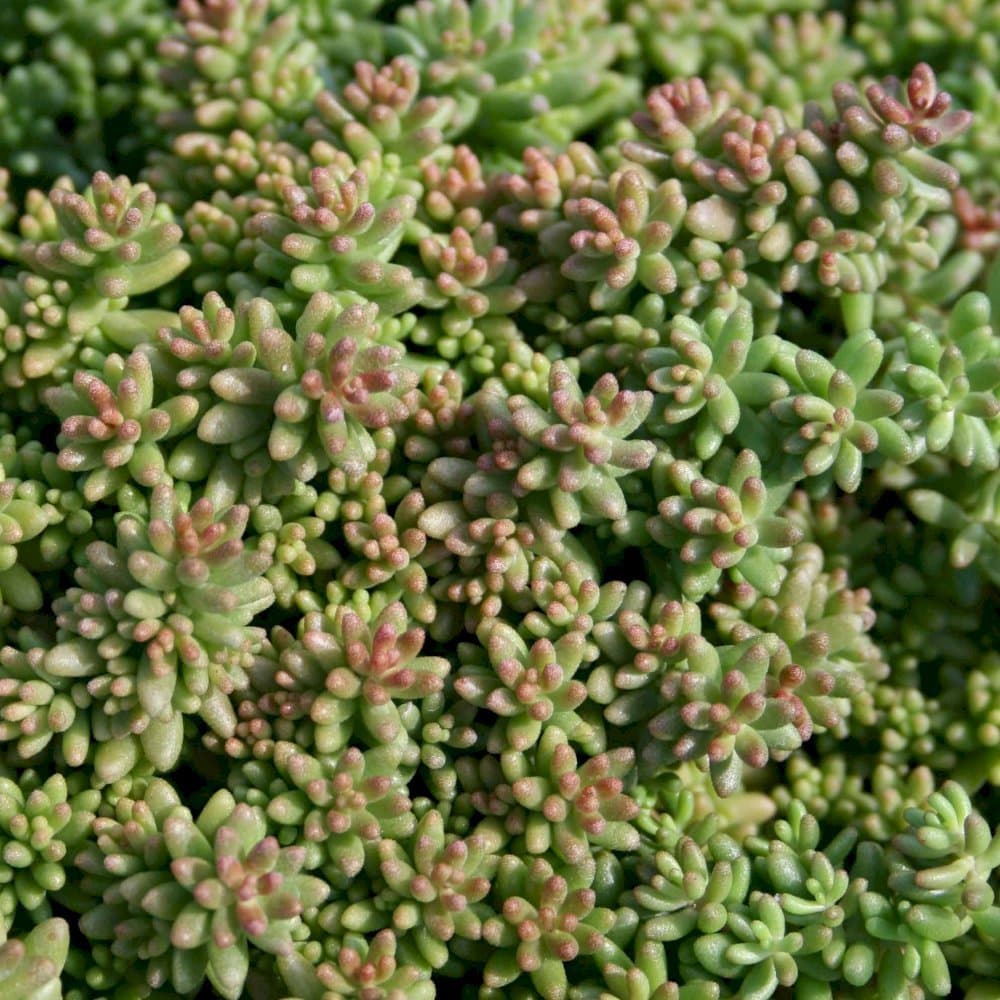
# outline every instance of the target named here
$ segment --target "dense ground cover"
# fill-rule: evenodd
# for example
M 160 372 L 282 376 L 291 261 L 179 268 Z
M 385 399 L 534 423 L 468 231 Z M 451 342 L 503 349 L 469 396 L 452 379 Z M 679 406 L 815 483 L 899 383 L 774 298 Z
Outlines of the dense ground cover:
M 196 996 L 269 1000 L 668 1000 L 1000 998 L 1000 807 L 1000 332 L 1000 2 L 763 0 L 19 0 L 0 9 L 0 925 L 3 1000 L 136 1000 Z

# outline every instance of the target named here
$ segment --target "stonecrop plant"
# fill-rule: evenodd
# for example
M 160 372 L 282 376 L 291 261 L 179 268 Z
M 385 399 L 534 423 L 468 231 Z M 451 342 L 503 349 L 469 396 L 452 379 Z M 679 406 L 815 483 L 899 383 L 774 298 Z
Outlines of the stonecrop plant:
M 1000 0 L 10 0 L 0 4 L 0 1000 L 1000 1000 Z

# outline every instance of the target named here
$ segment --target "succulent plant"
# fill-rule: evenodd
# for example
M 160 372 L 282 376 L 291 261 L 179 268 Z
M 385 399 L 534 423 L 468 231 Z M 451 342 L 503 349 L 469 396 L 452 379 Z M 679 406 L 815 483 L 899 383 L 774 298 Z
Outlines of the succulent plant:
M 684 639 L 701 634 L 701 616 L 697 605 L 687 601 L 671 600 L 658 593 L 650 603 L 648 612 L 630 602 L 613 621 L 596 623 L 593 638 L 600 651 L 597 664 L 588 677 L 588 695 L 600 703 L 608 703 L 603 714 L 612 725 L 625 726 L 648 719 L 660 709 L 658 685 L 667 669 L 684 657 Z
M 22 761 L 32 760 L 55 739 L 63 758 L 69 765 L 78 766 L 84 762 L 90 747 L 90 723 L 85 704 L 81 707 L 73 696 L 73 679 L 53 676 L 45 671 L 43 663 L 47 650 L 45 646 L 38 644 L 41 638 L 28 633 L 12 637 L 28 649 L 6 644 L 0 651 L 3 675 L 0 685 L 3 723 L 0 732 L 5 742 L 13 742 L 15 756 Z
M 733 588 L 734 604 L 716 603 L 709 608 L 713 618 L 731 638 L 742 640 L 753 634 L 775 633 L 786 644 L 793 660 L 786 679 L 795 682 L 796 696 L 801 699 L 817 729 L 840 729 L 855 700 L 862 699 L 872 682 L 886 679 L 889 671 L 869 633 L 876 619 L 868 590 L 847 588 L 848 574 L 842 567 L 826 573 L 822 551 L 814 543 L 800 543 L 795 549 L 778 593 L 769 599 L 745 584 Z
M 43 602 L 41 590 L 37 581 L 19 560 L 20 547 L 41 535 L 57 518 L 56 510 L 49 504 L 39 504 L 32 499 L 31 483 L 3 476 L 0 480 L 0 568 L 0 603 L 24 610 L 36 610 Z M 0 464 L 0 474 L 4 470 Z
M 113 952 L 147 963 L 149 986 L 172 984 L 180 993 L 192 991 L 206 978 L 223 997 L 240 997 L 250 964 L 249 945 L 271 954 L 286 955 L 293 951 L 293 932 L 301 925 L 303 913 L 320 906 L 330 889 L 321 879 L 303 873 L 305 848 L 281 846 L 268 832 L 263 810 L 237 803 L 226 790 L 215 793 L 196 820 L 167 783 L 154 778 L 142 799 L 121 798 L 112 814 L 95 822 L 96 839 L 79 858 L 78 864 L 100 890 L 102 901 L 81 919 L 88 935 L 114 941 Z
M 642 424 L 652 405 L 651 393 L 621 390 L 613 376 L 602 376 L 586 396 L 566 365 L 555 363 L 549 376 L 550 412 L 546 412 L 525 396 L 512 396 L 508 401 L 513 428 L 537 450 L 537 457 L 531 457 L 517 470 L 515 490 L 521 495 L 547 490 L 557 525 L 571 529 L 583 519 L 606 518 L 621 519 L 627 511 L 627 501 L 618 480 L 632 472 L 648 469 L 656 449 L 651 441 L 626 440 Z
M 5 884 L 4 895 L 15 897 L 3 900 L 4 920 L 9 921 L 12 914 L 12 904 L 34 914 L 48 910 L 47 894 L 57 894 L 67 886 L 66 864 L 72 861 L 73 853 L 86 839 L 100 799 L 100 793 L 91 789 L 81 789 L 77 780 L 70 787 L 62 776 L 54 775 L 42 782 L 38 773 L 24 772 L 17 784 L 5 775 L 0 782 L 0 802 L 2 806 L 0 829 L 2 869 L 0 879 Z
M 682 837 L 673 851 L 659 850 L 632 894 L 644 916 L 643 933 L 650 941 L 672 941 L 681 939 L 696 930 L 702 934 L 716 933 L 725 927 L 728 907 L 742 904 L 747 894 L 751 876 L 750 860 L 732 839 L 719 835 L 704 848 L 690 837 Z
M 485 939 L 495 950 L 483 971 L 483 983 L 490 988 L 503 988 L 526 973 L 540 994 L 548 1000 L 566 995 L 566 965 L 581 954 L 592 954 L 600 949 L 603 937 L 614 925 L 614 912 L 595 905 L 596 893 L 591 887 L 593 875 L 584 865 L 557 870 L 544 858 L 526 862 L 512 855 L 505 855 L 500 862 L 496 881 L 503 898 L 502 910 L 488 921 L 483 930 Z
M 414 196 L 405 192 L 385 199 L 386 178 L 360 168 L 348 170 L 335 164 L 328 167 L 316 166 L 310 173 L 307 189 L 286 176 L 276 176 L 277 210 L 257 212 L 245 225 L 245 234 L 254 239 L 258 253 L 253 262 L 254 272 L 284 281 L 286 292 L 294 297 L 309 296 L 316 292 L 352 292 L 373 300 L 385 314 L 395 315 L 414 305 L 424 294 L 421 283 L 408 267 L 391 261 L 417 208 Z
M 798 980 L 800 959 L 822 950 L 832 935 L 828 928 L 814 925 L 808 929 L 811 933 L 789 930 L 779 897 L 757 892 L 750 895 L 747 915 L 737 912 L 728 917 L 726 931 L 700 937 L 694 942 L 693 952 L 701 966 L 710 973 L 740 983 L 739 988 L 746 996 L 771 997 L 779 986 L 791 986 Z
M 316 116 L 307 122 L 306 129 L 310 137 L 330 142 L 348 152 L 358 161 L 373 153 L 399 156 L 404 162 L 415 166 L 440 155 L 444 135 L 451 131 L 457 112 L 456 102 L 448 96 L 419 96 L 421 84 L 418 64 L 398 56 L 380 69 L 369 62 L 357 61 L 353 68 L 353 78 L 338 94 L 323 90 L 316 98 Z
M 500 148 L 519 151 L 529 144 L 557 143 L 561 145 L 613 113 L 633 94 L 634 82 L 608 69 L 627 44 L 627 35 L 619 25 L 607 24 L 608 16 L 600 4 L 578 3 L 567 19 L 557 4 L 506 0 L 496 5 L 476 0 L 422 0 L 402 8 L 388 39 L 390 50 L 411 56 L 421 64 L 426 89 L 433 94 L 446 94 L 456 98 L 462 127 L 490 136 Z
M 172 768 L 181 753 L 184 714 L 197 712 L 218 733 L 229 736 L 236 722 L 227 695 L 246 685 L 245 665 L 263 640 L 262 630 L 250 624 L 254 616 L 273 602 L 273 590 L 264 575 L 271 557 L 245 546 L 242 537 L 250 511 L 239 505 L 217 513 L 208 497 L 191 502 L 163 483 L 154 490 L 148 516 L 124 516 L 117 525 L 117 546 L 98 540 L 88 546 L 88 566 L 77 569 L 75 585 L 54 603 L 59 642 L 46 652 L 41 666 L 53 676 L 77 679 L 91 708 L 91 723 L 108 756 L 107 776 L 116 772 L 138 748 L 161 770 Z
M 391 929 L 383 929 L 369 939 L 357 934 L 346 934 L 340 947 L 332 957 L 318 966 L 312 974 L 308 971 L 292 976 L 286 972 L 285 978 L 295 983 L 304 1000 L 335 998 L 345 1000 L 362 992 L 374 997 L 393 998 L 405 995 L 420 1000 L 432 1000 L 436 990 L 430 979 L 430 967 L 423 968 L 412 961 L 401 961 L 403 956 L 398 954 L 398 940 Z
M 153 290 L 175 279 L 190 262 L 187 253 L 178 246 L 183 234 L 166 206 L 158 205 L 155 193 L 147 184 L 132 184 L 126 177 L 97 172 L 91 184 L 81 195 L 68 186 L 56 186 L 30 216 L 25 216 L 21 226 L 24 239 L 18 250 L 27 270 L 50 279 L 63 278 L 78 292 L 69 316 L 85 329 L 108 308 L 108 303 Z
M 9 269 L 0 282 L 0 324 L 3 330 L 2 375 L 5 386 L 21 393 L 29 408 L 36 408 L 39 387 L 63 387 L 78 367 L 89 367 L 79 360 L 89 347 L 100 346 L 99 356 L 111 353 L 107 339 L 115 337 L 114 330 L 138 326 L 149 317 L 145 310 L 128 310 L 129 297 L 146 294 L 174 282 L 190 263 L 190 255 L 179 245 L 183 235 L 170 210 L 146 184 L 133 184 L 125 177 L 98 172 L 81 195 L 67 178 L 60 179 L 47 195 L 35 189 L 27 194 L 18 239 L 8 254 L 22 269 Z
M 915 488 L 907 496 L 908 505 L 921 520 L 944 529 L 951 539 L 949 554 L 951 563 L 956 568 L 968 567 L 974 560 L 993 581 L 1000 579 L 1000 568 L 995 511 L 1000 487 L 1000 476 L 994 471 L 979 481 L 974 492 L 967 486 L 950 497 L 934 488 L 944 484 L 931 480 L 928 486 Z
M 698 466 L 692 462 L 674 461 L 668 468 L 667 496 L 658 505 L 659 514 L 650 520 L 648 527 L 653 539 L 673 552 L 672 557 L 682 568 L 682 585 L 686 593 L 700 599 L 717 584 L 725 570 L 734 569 L 753 586 L 768 594 L 776 592 L 780 584 L 778 568 L 801 536 L 798 529 L 788 520 L 776 513 L 776 504 L 761 477 L 761 461 L 753 452 L 745 449 L 729 461 L 724 481 L 720 482 L 699 474 Z
M 990 325 L 989 303 L 983 295 L 969 293 L 956 304 L 950 316 L 946 339 L 942 342 L 927 328 L 914 323 L 905 332 L 906 351 L 894 369 L 893 376 L 910 401 L 900 418 L 914 427 L 931 453 L 945 452 L 962 466 L 993 470 L 1000 462 L 996 451 L 995 428 L 1000 409 L 997 387 L 1000 383 L 994 369 L 1000 367 L 996 351 L 998 340 Z
M 192 426 L 198 414 L 198 402 L 192 395 L 180 394 L 154 407 L 155 391 L 151 362 L 145 353 L 136 350 L 127 359 L 113 353 L 100 374 L 77 369 L 71 386 L 54 387 L 45 392 L 45 402 L 62 421 L 58 442 L 60 467 L 69 471 L 86 473 L 81 486 L 84 497 L 91 502 L 101 500 L 131 482 L 150 488 L 166 482 L 168 458 L 158 442 L 180 435 Z
M 300 126 L 312 110 L 312 101 L 323 85 L 316 63 L 316 44 L 302 33 L 293 10 L 273 18 L 269 0 L 191 0 L 178 7 L 179 33 L 161 38 L 158 48 L 161 81 L 172 98 L 162 98 L 156 124 L 172 136 L 171 155 L 177 162 L 159 160 L 150 175 L 175 173 L 178 183 L 170 193 L 175 203 L 182 204 L 213 189 L 219 161 L 223 159 L 223 142 L 231 130 L 238 129 L 267 140 L 284 136 L 293 126 Z
M 890 419 L 902 409 L 903 398 L 890 390 L 865 388 L 878 371 L 883 357 L 882 343 L 872 331 L 850 335 L 830 361 L 804 349 L 795 354 L 792 387 L 798 391 L 771 404 L 771 411 L 779 422 L 795 428 L 783 443 L 783 448 L 793 461 L 801 461 L 801 467 L 806 476 L 821 476 L 830 469 L 837 486 L 852 493 L 860 484 L 865 455 L 881 448 L 881 453 L 897 461 L 911 461 L 915 450 L 902 428 Z
M 299 750 L 297 745 L 279 742 L 274 748 L 274 760 L 279 772 L 286 774 L 294 787 L 290 791 L 274 796 L 267 806 L 268 817 L 283 826 L 301 832 L 306 843 L 324 844 L 328 857 L 327 866 L 348 878 L 357 877 L 371 852 L 384 841 L 397 841 L 411 835 L 418 824 L 406 793 L 406 774 L 401 767 L 403 755 L 390 745 L 365 752 L 353 746 L 343 751 L 332 765 L 322 763 Z
M 471 662 L 463 665 L 455 680 L 455 690 L 465 700 L 496 715 L 502 721 L 491 743 L 499 750 L 506 746 L 516 751 L 524 751 L 536 744 L 546 726 L 557 727 L 573 738 L 589 726 L 575 711 L 587 698 L 586 685 L 573 678 L 584 654 L 584 635 L 579 632 L 568 632 L 554 643 L 546 639 L 537 639 L 529 648 L 518 633 L 501 621 L 487 620 L 480 626 L 479 635 L 489 663 L 476 662 L 482 659 L 476 646 L 465 647 Z
M 117 159 L 132 160 L 151 135 L 149 116 L 143 105 L 150 85 L 155 81 L 157 41 L 169 27 L 170 10 L 158 0 L 101 0 L 93 5 L 74 0 L 39 0 L 35 3 L 5 12 L 2 26 L 7 39 L 2 57 L 5 74 L 2 152 L 16 179 L 46 186 L 63 174 L 82 182 L 93 170 Z M 131 134 L 122 128 L 122 116 L 133 116 Z
M 278 0 L 30 0 L 0 5 L 0 977 L 15 1000 L 164 1000 L 206 996 L 278 1000 L 813 1000 L 996 999 L 1000 977 L 1000 836 L 994 790 L 1000 783 L 1000 368 L 995 317 L 1000 306 L 1000 17 L 996 0 Z
M 813 727 L 807 711 L 795 691 L 794 680 L 785 669 L 792 662 L 787 648 L 774 633 L 750 637 L 735 645 L 716 648 L 696 634 L 684 639 L 684 659 L 666 672 L 659 691 L 665 708 L 649 721 L 649 731 L 654 739 L 643 751 L 643 760 L 653 768 L 688 760 L 699 761 L 708 768 L 718 794 L 729 795 L 740 788 L 744 765 L 761 769 L 771 758 L 781 760 L 812 736 Z
M 208 380 L 215 403 L 200 416 L 197 435 L 209 445 L 227 445 L 234 460 L 256 479 L 265 481 L 261 488 L 291 493 L 294 479 L 307 482 L 332 465 L 359 479 L 375 462 L 379 450 L 378 435 L 390 432 L 416 409 L 417 372 L 405 364 L 400 347 L 383 339 L 375 304 L 356 302 L 342 307 L 333 296 L 320 291 L 312 297 L 297 323 L 295 338 L 284 330 L 270 305 L 257 298 L 246 304 L 249 348 L 229 359 L 237 364 L 220 367 Z
M 321 754 L 336 753 L 355 736 L 374 745 L 406 741 L 406 704 L 442 690 L 451 665 L 442 657 L 420 655 L 425 639 L 424 629 L 411 625 L 403 604 L 393 601 L 371 620 L 364 620 L 352 606 L 339 606 L 332 616 L 311 612 L 304 617 L 300 638 L 282 651 L 278 685 L 305 697 L 305 708 L 315 727 L 315 746 Z
M 777 338 L 765 336 L 754 340 L 752 309 L 743 301 L 730 315 L 721 309 L 712 311 L 703 327 L 684 315 L 676 317 L 670 328 L 670 347 L 654 347 L 642 352 L 637 359 L 647 374 L 647 384 L 656 396 L 652 418 L 663 425 L 667 440 L 688 429 L 688 421 L 694 421 L 694 444 L 697 457 L 706 461 L 717 452 L 724 439 L 738 429 L 745 407 L 752 411 L 785 396 L 789 391 L 787 383 L 778 375 L 768 370 L 778 346 Z
M 12 1000 L 62 1000 L 63 995 L 60 978 L 69 948 L 69 925 L 59 917 L 42 922 L 22 939 L 7 939 L 0 947 L 0 979 Z
M 589 844 L 623 852 L 633 850 L 638 844 L 638 833 L 631 823 L 639 809 L 626 791 L 622 777 L 632 766 L 635 754 L 629 747 L 622 747 L 590 757 L 583 765 L 562 731 L 553 726 L 546 729 L 533 755 L 508 750 L 501 756 L 501 766 L 513 800 L 526 811 L 524 835 L 528 852 L 540 855 L 551 850 L 566 864 L 580 866 L 590 854 Z
M 431 809 L 419 820 L 410 838 L 404 841 L 386 839 L 379 844 L 377 851 L 378 872 L 386 887 L 371 901 L 348 908 L 342 919 L 349 929 L 370 929 L 371 923 L 389 920 L 396 933 L 401 935 L 432 968 L 440 968 L 448 962 L 449 955 L 448 943 L 455 937 L 475 941 L 483 935 L 483 919 L 492 912 L 485 902 L 500 861 L 499 851 L 507 839 L 496 822 L 487 820 L 463 838 L 446 834 L 442 814 Z M 380 921 L 378 911 L 385 913 Z

